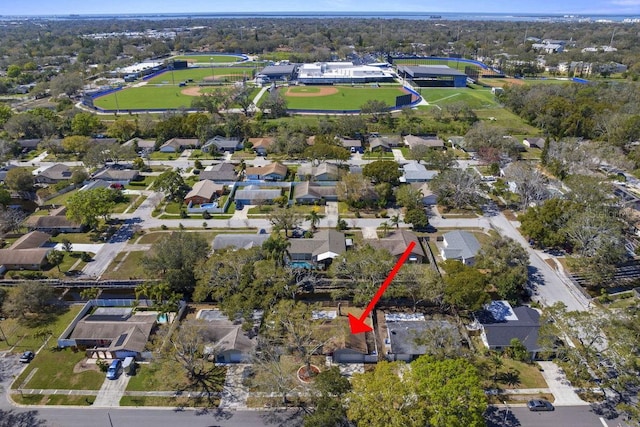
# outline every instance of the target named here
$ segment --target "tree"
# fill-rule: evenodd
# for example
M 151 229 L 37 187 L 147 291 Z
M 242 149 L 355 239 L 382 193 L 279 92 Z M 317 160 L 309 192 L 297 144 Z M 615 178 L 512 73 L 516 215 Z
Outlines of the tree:
M 63 262 L 64 258 L 64 253 L 53 249 L 52 251 L 47 254 L 47 261 L 52 265 L 57 267 L 59 273 L 60 271 L 60 264 Z
M 136 133 L 136 127 L 135 123 L 129 120 L 122 118 L 118 118 L 108 126 L 107 133 L 110 137 L 116 138 L 120 143 L 125 142 L 131 139 Z
M 54 308 L 51 304 L 51 300 L 55 298 L 53 288 L 46 284 L 35 282 L 25 282 L 15 287 L 13 292 L 10 292 L 4 302 L 2 311 L 10 317 L 17 318 L 21 321 L 38 320 L 46 317 Z
M 477 174 L 471 170 L 455 169 L 450 169 L 437 175 L 429 184 L 430 188 L 437 197 L 439 203 L 452 208 L 457 209 L 473 206 L 476 203 L 479 184 L 479 178 Z
M 296 377 L 296 372 L 299 367 L 290 357 L 283 357 L 279 349 L 263 342 L 259 342 L 256 354 L 252 366 L 254 370 L 254 376 L 251 381 L 254 387 L 270 393 L 276 392 L 280 397 L 283 405 L 288 405 L 288 395 L 300 387 L 300 383 Z
M 424 209 L 422 208 L 418 208 L 416 209 L 411 209 L 406 211 L 404 218 L 404 222 L 412 225 L 413 230 L 422 230 L 426 229 L 429 224 L 428 217 Z
M 261 107 L 263 112 L 266 112 L 267 118 L 276 118 L 283 117 L 287 115 L 287 101 L 285 97 L 281 95 L 280 91 L 274 90 L 269 92 L 269 94 L 265 100 L 262 103 Z
M 102 124 L 98 116 L 91 113 L 80 112 L 76 114 L 73 118 L 71 122 L 71 128 L 72 132 L 76 135 L 89 136 L 97 131 L 101 128 Z
M 87 168 L 103 166 L 106 162 L 111 161 L 117 164 L 119 162 L 125 160 L 132 160 L 138 158 L 133 146 L 126 146 L 115 143 L 101 143 L 90 146 L 83 158 L 83 162 Z
M 414 313 L 420 304 L 426 302 L 441 305 L 444 295 L 444 283 L 439 273 L 429 265 L 425 264 L 406 264 L 400 269 L 389 290 L 389 294 L 397 298 L 408 298 L 411 302 Z
M 392 216 L 389 221 L 391 225 L 396 227 L 396 229 L 399 229 L 399 225 L 401 221 L 402 222 L 399 214 L 396 214 Z
M 371 122 L 378 122 L 382 116 L 389 113 L 389 108 L 384 101 L 372 99 L 365 102 L 360 108 L 361 114 L 366 115 L 371 115 Z
M 287 257 L 289 256 L 288 249 L 291 244 L 287 239 L 278 233 L 274 233 L 263 243 L 262 248 L 267 259 L 272 259 L 277 267 L 283 267 L 286 265 Z
M 167 200 L 174 201 L 181 203 L 183 200 L 189 189 L 180 173 L 178 171 L 168 170 L 159 175 L 154 182 L 153 189 L 164 193 Z
M 89 179 L 89 175 L 85 170 L 78 168 L 73 171 L 71 177 L 71 181 L 74 185 L 78 185 L 82 184 Z
M 22 194 L 28 193 L 32 191 L 34 186 L 34 178 L 28 169 L 24 168 L 13 168 L 13 169 L 8 170 L 4 181 L 6 186 L 11 190 L 18 192 Z
M 271 211 L 268 215 L 268 219 L 273 227 L 274 231 L 284 230 L 285 234 L 285 237 L 288 237 L 288 231 L 294 229 L 299 226 L 302 222 L 302 218 L 300 214 L 293 209 L 285 208 L 276 208 Z
M 335 259 L 331 265 L 329 273 L 333 278 L 335 285 L 344 288 L 335 295 L 341 296 L 344 294 L 353 294 L 353 303 L 360 304 L 369 302 L 380 285 L 384 280 L 395 264 L 395 258 L 385 249 L 375 249 L 369 245 L 364 245 L 354 250 L 346 252 Z
M 452 150 L 440 150 L 422 146 L 414 147 L 411 152 L 414 159 L 418 154 L 422 156 L 417 160 L 424 160 L 428 169 L 436 170 L 440 172 L 453 168 L 457 162 L 455 154 Z M 421 149 L 423 149 L 426 148 L 426 152 L 420 153 Z
M 529 163 L 521 162 L 514 162 L 507 167 L 505 171 L 505 179 L 516 184 L 516 192 L 520 197 L 520 208 L 524 210 L 529 207 L 538 205 L 550 196 L 547 185 L 547 179 L 540 171 Z
M 184 320 L 174 329 L 166 325 L 161 328 L 156 339 L 156 348 L 155 355 L 165 374 L 164 378 L 173 389 L 195 389 L 204 392 L 210 403 L 214 401 L 215 397 L 222 389 L 224 382 L 225 370 L 210 361 L 212 357 L 215 361 L 215 356 L 205 350 L 205 345 L 211 344 L 207 324 L 201 320 Z M 181 378 L 186 378 L 186 383 L 177 382 Z
M 194 289 L 196 282 L 195 270 L 198 263 L 205 261 L 209 250 L 209 246 L 201 234 L 180 231 L 166 235 L 153 244 L 151 249 L 142 259 L 142 264 L 149 277 L 162 279 L 168 284 L 172 292 L 190 294 Z
M 339 200 L 345 202 L 352 208 L 362 208 L 372 204 L 376 198 L 375 192 L 371 183 L 360 174 L 345 174 L 336 185 L 336 190 Z
M 399 169 L 399 166 L 397 162 L 388 160 L 379 160 L 365 165 L 362 170 L 362 174 L 377 183 L 381 183 L 385 182 L 393 185 L 397 184 L 399 179 L 402 174 Z
M 424 425 L 436 427 L 484 427 L 486 422 L 483 416 L 488 404 L 477 369 L 467 360 L 461 358 L 437 360 L 427 356 L 421 356 L 412 363 L 409 377 L 419 401 L 424 402 L 427 421 Z
M 423 206 L 422 200 L 424 196 L 421 190 L 413 187 L 407 184 L 399 186 L 396 191 L 396 202 L 401 206 L 408 210 L 413 209 L 417 209 Z
M 509 346 L 506 348 L 505 352 L 507 356 L 515 360 L 522 362 L 526 362 L 531 360 L 531 357 L 525 345 L 517 338 L 514 338 L 510 340 Z
M 96 188 L 72 194 L 67 201 L 67 207 L 66 216 L 68 219 L 87 226 L 93 229 L 97 227 L 99 218 L 108 221 L 116 199 L 119 193 L 109 188 Z
M 309 221 L 311 225 L 312 230 L 315 231 L 317 228 L 318 223 L 319 223 L 321 218 L 316 209 L 312 209 L 309 213 L 305 218 L 305 220 Z
M 553 198 L 546 201 L 541 205 L 530 208 L 524 213 L 519 215 L 518 219 L 521 223 L 521 233 L 529 238 L 534 240 L 534 244 L 539 247 L 559 248 L 563 246 L 567 240 L 564 229 L 570 215 L 568 213 L 573 211 L 578 207 L 572 202 L 558 198 Z
M 85 288 L 80 291 L 80 298 L 84 300 L 98 299 L 96 298 L 101 294 L 101 289 L 96 287 L 91 287 L 93 288 Z
M 529 256 L 525 249 L 516 241 L 507 237 L 498 236 L 494 237 L 482 244 L 481 249 L 476 259 L 476 267 L 482 269 L 486 272 L 488 282 L 492 283 L 500 297 L 514 303 L 517 302 L 525 288 L 528 278 L 528 272 Z
M 19 209 L 7 208 L 3 206 L 0 206 L 0 231 L 5 232 L 9 231 L 16 232 L 20 230 L 22 223 L 26 217 L 26 213 Z
M 447 274 L 444 276 L 445 290 L 444 301 L 461 310 L 475 311 L 479 309 L 490 300 L 489 296 L 486 292 L 486 276 L 474 268 L 467 266 L 456 260 L 447 260 L 442 264 L 443 268 Z
M 322 162 L 328 160 L 334 160 L 347 161 L 351 155 L 347 149 L 336 145 L 320 143 L 318 143 L 304 149 L 303 155 L 305 158 L 315 162 Z
M 413 394 L 413 385 L 410 377 L 407 373 L 406 365 L 401 362 L 390 362 L 382 361 L 375 364 L 375 370 L 361 374 L 354 374 L 352 378 L 352 391 L 346 395 L 347 399 L 347 414 L 349 419 L 359 425 L 364 425 L 374 427 L 422 427 L 428 424 L 421 400 Z
M 87 150 L 89 145 L 90 139 L 86 136 L 76 135 L 65 137 L 62 141 L 62 146 L 64 150 L 71 153 L 75 153 L 76 155 L 80 155 L 84 154 Z
M 0 209 L 3 209 L 7 207 L 11 202 L 11 193 L 4 188 L 0 188 Z
M 307 375 L 312 375 L 311 366 L 311 357 L 315 354 L 334 337 L 336 330 L 330 327 L 328 320 L 314 319 L 314 311 L 320 310 L 320 306 L 310 305 L 306 303 L 287 300 L 282 300 L 273 308 L 272 313 L 267 321 L 271 325 L 267 331 L 267 337 L 274 345 L 281 344 L 292 354 L 298 357 L 306 367 Z
M 77 73 L 64 73 L 58 75 L 51 80 L 50 85 L 51 92 L 53 96 L 57 96 L 63 94 L 65 94 L 70 97 L 80 90 L 83 86 L 83 80 L 81 75 Z

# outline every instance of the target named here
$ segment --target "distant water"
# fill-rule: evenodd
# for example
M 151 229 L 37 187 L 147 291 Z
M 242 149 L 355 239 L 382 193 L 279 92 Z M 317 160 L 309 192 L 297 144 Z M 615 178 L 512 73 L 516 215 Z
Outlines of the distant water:
M 582 15 L 560 14 L 526 14 L 492 13 L 468 13 L 420 12 L 414 13 L 406 12 L 273 12 L 255 12 L 251 13 L 182 13 L 160 14 L 107 14 L 85 15 L 0 16 L 0 20 L 44 19 L 49 20 L 157 20 L 180 19 L 214 19 L 237 18 L 270 18 L 275 19 L 294 18 L 313 19 L 332 18 L 395 19 L 429 20 L 434 21 L 440 20 L 502 21 L 574 22 L 619 22 L 632 20 L 636 22 L 640 21 L 640 15 Z

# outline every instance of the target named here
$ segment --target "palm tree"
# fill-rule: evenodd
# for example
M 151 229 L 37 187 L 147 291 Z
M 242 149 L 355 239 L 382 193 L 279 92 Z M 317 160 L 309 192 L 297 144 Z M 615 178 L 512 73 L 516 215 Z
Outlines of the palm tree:
M 290 243 L 287 239 L 279 234 L 273 234 L 263 243 L 262 247 L 266 254 L 267 259 L 272 259 L 277 267 L 284 267 L 289 256 L 288 250 Z
M 382 229 L 383 233 L 383 237 L 387 237 L 388 233 L 389 233 L 390 227 L 389 223 L 386 221 L 385 221 L 381 223 L 380 226 Z
M 389 221 L 390 221 L 391 225 L 394 225 L 398 230 L 399 226 L 400 221 L 401 222 L 399 214 L 396 214 L 391 217 Z
M 315 233 L 317 226 L 321 219 L 316 209 L 313 209 L 305 218 L 305 220 L 310 221 L 312 229 Z

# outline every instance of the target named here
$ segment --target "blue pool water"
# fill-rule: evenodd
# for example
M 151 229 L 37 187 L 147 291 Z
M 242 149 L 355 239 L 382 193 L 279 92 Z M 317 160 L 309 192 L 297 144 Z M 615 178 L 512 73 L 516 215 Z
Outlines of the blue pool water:
M 211 203 L 202 204 L 201 203 L 200 208 L 218 208 L 218 204 L 217 202 L 213 202 Z
M 165 313 L 163 314 L 159 314 L 157 317 L 157 322 L 160 324 L 166 324 L 168 321 L 167 314 Z
M 314 267 L 311 263 L 304 261 L 296 261 L 288 263 L 290 264 L 288 265 L 293 268 L 313 269 L 314 269 Z

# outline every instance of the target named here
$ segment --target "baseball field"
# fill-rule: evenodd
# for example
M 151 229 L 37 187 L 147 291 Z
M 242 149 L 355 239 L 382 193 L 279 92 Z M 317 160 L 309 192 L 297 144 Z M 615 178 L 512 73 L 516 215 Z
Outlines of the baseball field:
M 281 94 L 287 99 L 287 104 L 289 109 L 298 110 L 324 110 L 328 111 L 347 110 L 357 110 L 369 100 L 377 100 L 382 101 L 390 107 L 395 105 L 396 97 L 408 93 L 400 86 L 382 86 L 378 87 L 366 85 L 361 87 L 341 86 L 298 86 L 284 87 L 279 89 Z
M 230 63 L 243 61 L 244 59 L 242 56 L 213 54 L 211 55 L 184 55 L 176 56 L 171 59 L 176 60 L 185 60 L 190 63 Z
M 240 81 L 245 77 L 252 80 L 255 69 L 250 67 L 203 67 L 201 68 L 190 68 L 182 70 L 168 71 L 147 80 L 147 84 L 176 84 L 190 79 L 197 83 L 203 81 Z

